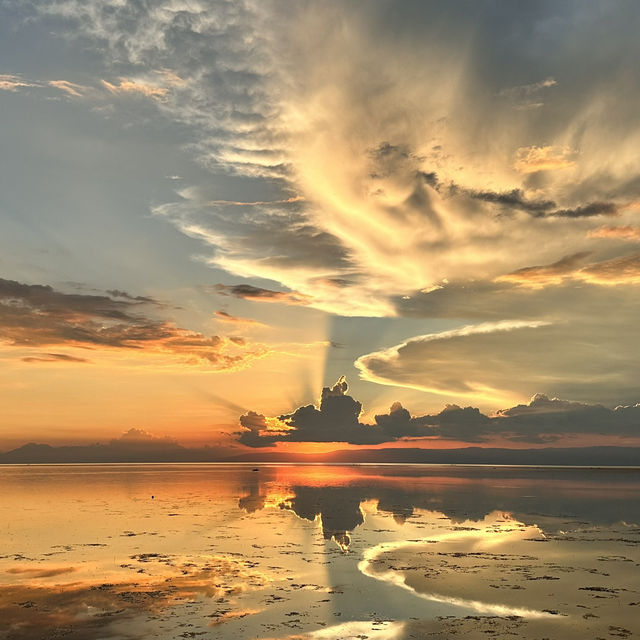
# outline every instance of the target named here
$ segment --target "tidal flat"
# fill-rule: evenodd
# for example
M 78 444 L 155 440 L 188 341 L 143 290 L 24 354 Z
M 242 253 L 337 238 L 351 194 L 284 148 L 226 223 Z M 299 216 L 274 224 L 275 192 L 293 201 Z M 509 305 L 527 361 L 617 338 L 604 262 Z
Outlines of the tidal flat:
M 618 468 L 586 469 L 388 465 L 334 466 L 308 465 L 143 464 L 139 465 L 21 465 L 0 467 L 0 638 L 10 640 L 65 638 L 72 640 L 141 640 L 149 638 L 324 639 L 384 640 L 506 637 L 557 640 L 640 637 L 640 470 Z

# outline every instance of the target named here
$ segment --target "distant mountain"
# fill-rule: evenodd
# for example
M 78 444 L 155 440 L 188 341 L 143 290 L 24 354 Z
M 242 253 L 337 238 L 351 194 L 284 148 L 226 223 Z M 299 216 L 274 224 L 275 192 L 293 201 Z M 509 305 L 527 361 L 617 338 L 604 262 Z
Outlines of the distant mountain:
M 16 449 L 0 454 L 0 464 L 88 463 L 233 462 L 294 462 L 347 464 L 352 463 L 391 463 L 521 465 L 615 466 L 640 466 L 640 447 L 609 447 L 553 448 L 519 450 L 473 447 L 458 449 L 430 449 L 406 448 L 339 450 L 323 454 L 296 454 L 280 452 L 253 451 L 238 455 L 231 450 L 214 447 L 186 448 L 174 442 L 128 444 L 112 443 L 55 447 L 50 445 L 30 443 Z
M 200 449 L 192 449 L 186 448 L 176 443 L 129 443 L 125 445 L 113 442 L 108 444 L 76 445 L 55 447 L 47 444 L 29 443 L 16 449 L 0 454 L 0 464 L 74 463 L 131 463 L 154 462 L 211 462 L 220 460 L 222 451 L 218 448 L 205 447 Z

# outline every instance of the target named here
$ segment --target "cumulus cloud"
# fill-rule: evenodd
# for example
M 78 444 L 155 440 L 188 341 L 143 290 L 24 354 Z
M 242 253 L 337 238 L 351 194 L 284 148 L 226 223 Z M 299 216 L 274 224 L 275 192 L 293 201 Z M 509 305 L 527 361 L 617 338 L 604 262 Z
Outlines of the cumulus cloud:
M 241 416 L 240 421 L 243 430 L 236 434 L 240 443 L 253 447 L 271 445 L 278 441 L 301 442 L 347 442 L 355 444 L 374 444 L 385 441 L 379 429 L 359 422 L 362 405 L 347 394 L 348 386 L 345 378 L 341 377 L 333 386 L 323 388 L 318 407 L 311 405 L 300 407 L 290 414 L 281 415 L 277 418 L 267 418 L 263 415 L 251 411 Z
M 343 376 L 331 387 L 323 388 L 319 406 L 310 405 L 298 408 L 293 413 L 272 418 L 250 411 L 241 416 L 240 423 L 243 429 L 236 434 L 240 443 L 252 447 L 266 447 L 278 442 L 340 442 L 364 445 L 386 443 L 408 438 L 435 438 L 460 442 L 477 443 L 488 442 L 497 438 L 526 443 L 550 443 L 568 435 L 596 434 L 601 436 L 640 437 L 640 404 L 609 409 L 604 406 L 550 398 L 543 394 L 536 394 L 528 404 L 521 404 L 498 411 L 491 417 L 475 407 L 449 404 L 437 414 L 414 416 L 398 402 L 392 404 L 388 413 L 376 415 L 374 425 L 359 422 L 362 405 L 348 394 L 347 382 Z
M 109 446 L 117 448 L 140 448 L 145 450 L 156 449 L 183 449 L 176 439 L 169 436 L 156 436 L 146 430 L 137 428 L 131 428 L 124 432 L 118 437 L 111 440 Z
M 110 296 L 59 292 L 48 285 L 30 285 L 0 278 L 0 341 L 6 346 L 23 348 L 64 347 L 98 350 L 104 348 L 167 354 L 187 363 L 204 364 L 215 369 L 232 369 L 241 367 L 268 351 L 260 345 L 249 345 L 241 338 L 226 338 L 218 336 L 208 336 L 179 327 L 172 322 L 147 316 L 141 312 L 144 307 L 160 306 L 152 298 L 130 295 L 115 289 Z M 85 362 L 84 358 L 67 354 L 37 353 L 22 359 L 27 362 Z

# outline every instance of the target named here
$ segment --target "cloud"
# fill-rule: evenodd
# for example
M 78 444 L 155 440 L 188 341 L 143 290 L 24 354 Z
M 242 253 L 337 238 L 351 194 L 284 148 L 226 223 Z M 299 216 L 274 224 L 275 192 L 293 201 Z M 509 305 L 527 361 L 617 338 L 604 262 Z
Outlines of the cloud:
M 118 449 L 139 449 L 147 451 L 158 449 L 169 449 L 173 450 L 177 449 L 181 450 L 184 449 L 177 441 L 176 439 L 168 436 L 159 437 L 154 435 L 143 429 L 135 428 L 131 428 L 119 436 L 111 440 L 108 446 Z
M 496 281 L 506 281 L 534 287 L 556 285 L 567 279 L 587 282 L 603 286 L 633 285 L 640 284 L 640 252 L 600 261 L 595 261 L 585 265 L 584 261 L 590 255 L 587 251 L 570 256 L 566 256 L 551 265 L 526 267 L 499 277 Z
M 9 91 L 14 93 L 23 88 L 31 88 L 40 86 L 39 84 L 23 80 L 20 75 L 4 74 L 0 74 L 0 90 Z
M 113 291 L 114 296 L 63 293 L 45 285 L 30 285 L 0 278 L 0 340 L 7 346 L 20 348 L 65 347 L 96 350 L 107 349 L 118 349 L 122 351 L 165 354 L 188 364 L 202 364 L 215 369 L 235 369 L 245 366 L 252 360 L 266 354 L 269 350 L 260 345 L 248 345 L 243 339 L 211 336 L 181 328 L 171 322 L 143 315 L 140 309 L 160 306 L 152 298 L 130 295 L 118 290 Z M 22 359 L 29 363 L 62 361 L 71 362 L 84 362 L 84 358 L 61 354 L 50 353 L 44 355 L 37 353 Z
M 552 284 L 559 284 L 566 278 L 570 277 L 582 267 L 586 259 L 590 254 L 587 252 L 582 252 L 571 255 L 565 256 L 559 260 L 549 265 L 525 267 L 514 272 L 499 277 L 496 281 L 503 281 L 512 282 L 534 286 L 546 286 Z
M 120 78 L 118 84 L 111 83 L 105 80 L 101 80 L 101 84 L 111 93 L 117 95 L 136 95 L 160 101 L 165 100 L 168 92 L 168 88 L 161 86 L 146 81 L 134 79 Z
M 590 43 L 615 32 L 631 53 L 636 52 L 635 15 L 629 11 L 581 9 L 579 26 L 570 55 L 566 46 L 566 30 L 576 23 L 575 7 L 538 6 L 526 14 L 530 30 L 522 34 L 522 15 L 485 7 L 482 21 L 460 13 L 457 4 L 438 9 L 443 21 L 437 28 L 427 5 L 396 7 L 391 28 L 385 3 L 357 7 L 331 1 L 303 3 L 293 9 L 274 3 L 212 1 L 207 7 L 175 5 L 171 0 L 133 7 L 111 0 L 101 9 L 76 0 L 40 3 L 37 11 L 43 22 L 55 19 L 103 57 L 108 93 L 151 98 L 159 113 L 187 135 L 189 152 L 210 172 L 242 179 L 254 197 L 240 202 L 233 192 L 200 199 L 182 189 L 177 200 L 153 208 L 182 232 L 207 246 L 209 264 L 242 279 L 266 278 L 309 299 L 308 306 L 346 316 L 392 316 L 392 298 L 432 287 L 441 281 L 496 277 L 527 264 L 547 264 L 557 255 L 584 252 L 583 240 L 600 215 L 617 215 L 640 194 L 640 185 L 631 174 L 640 132 L 629 102 L 618 99 L 634 72 L 631 55 L 619 48 L 597 55 Z M 566 68 L 578 58 L 589 71 L 565 79 Z M 547 33 L 544 52 L 530 34 Z M 325 285 L 333 280 L 349 283 L 339 291 Z M 543 96 L 549 118 L 537 116 Z M 513 77 L 538 80 L 513 86 Z M 540 68 L 548 68 L 553 75 L 539 76 Z
M 544 89 L 556 86 L 558 83 L 553 77 L 549 77 L 543 80 L 533 83 L 502 89 L 499 93 L 500 96 L 512 101 L 516 110 L 531 110 L 538 109 L 544 106 L 544 102 L 539 101 L 539 93 Z
M 578 207 L 566 209 L 559 209 L 549 214 L 556 217 L 575 218 L 590 217 L 603 215 L 608 216 L 614 216 L 619 214 L 619 207 L 615 203 L 609 202 L 593 202 Z
M 635 226 L 628 225 L 622 226 L 609 226 L 605 225 L 596 229 L 589 231 L 588 236 L 590 238 L 596 238 L 617 239 L 638 242 L 640 241 L 640 228 Z
M 507 384 L 513 368 L 506 365 L 496 372 L 501 381 L 500 388 L 496 384 L 496 376 L 489 377 L 483 370 L 486 365 L 478 352 L 491 353 L 490 344 L 505 344 L 512 348 L 518 344 L 522 350 L 528 339 L 533 339 L 537 332 L 550 324 L 544 320 L 512 320 L 470 325 L 448 331 L 417 336 L 395 346 L 359 357 L 354 364 L 363 379 L 385 385 L 399 386 L 451 397 L 486 398 L 503 401 L 509 397 L 510 388 Z
M 278 441 L 299 442 L 348 442 L 354 444 L 374 444 L 386 441 L 379 429 L 359 422 L 362 405 L 347 394 L 348 386 L 345 378 L 341 377 L 333 386 L 323 388 L 318 408 L 312 405 L 300 407 L 290 414 L 281 415 L 276 420 L 251 411 L 241 416 L 240 423 L 244 429 L 236 434 L 240 443 L 251 447 L 268 446 Z
M 266 326 L 258 321 L 250 318 L 245 318 L 231 315 L 225 311 L 219 310 L 214 312 L 215 319 L 219 321 L 236 324 L 240 324 L 258 326 Z
M 277 291 L 246 284 L 230 285 L 216 284 L 213 288 L 214 292 L 220 295 L 231 296 L 238 298 L 264 302 L 269 302 L 282 303 L 292 305 L 305 305 L 309 303 L 310 297 L 294 291 L 290 292 Z
M 572 168 L 575 164 L 575 159 L 576 153 L 569 148 L 556 145 L 550 145 L 541 147 L 535 146 L 517 148 L 516 155 L 516 160 L 514 164 L 514 168 L 521 173 L 527 173 Z
M 505 323 L 485 323 L 413 338 L 392 347 L 360 356 L 355 364 L 364 380 L 381 384 L 418 390 L 452 399 L 470 399 L 489 409 L 527 396 L 535 389 L 571 397 L 594 398 L 614 404 L 627 402 L 637 394 L 633 382 L 640 373 L 633 334 L 626 319 L 630 309 L 620 309 L 617 318 L 610 315 L 587 317 L 580 317 L 580 309 L 576 309 L 576 318 Z M 607 305 L 603 299 L 602 312 L 606 314 Z M 567 290 L 560 290 L 557 295 L 567 295 Z
M 399 402 L 393 403 L 388 413 L 376 415 L 373 426 L 359 421 L 362 404 L 347 394 L 348 388 L 345 378 L 341 377 L 333 386 L 323 388 L 319 406 L 309 405 L 298 408 L 292 413 L 271 419 L 251 410 L 240 417 L 241 430 L 235 434 L 241 444 L 251 447 L 265 447 L 280 442 L 340 442 L 362 445 L 382 444 L 408 438 L 432 438 L 471 443 L 491 442 L 497 438 L 534 444 L 551 443 L 563 437 L 588 434 L 592 435 L 639 438 L 640 404 L 609 409 L 604 406 L 549 398 L 543 394 L 536 394 L 528 404 L 521 404 L 499 411 L 492 417 L 471 406 L 462 407 L 456 404 L 449 404 L 437 414 L 412 416 Z
M 34 363 L 55 363 L 60 362 L 83 363 L 89 362 L 88 359 L 72 356 L 68 354 L 52 353 L 42 353 L 32 356 L 23 357 L 21 360 L 25 362 Z
M 64 80 L 53 80 L 47 82 L 48 85 L 55 88 L 60 90 L 73 97 L 83 97 L 84 93 L 87 89 L 87 88 L 81 85 Z

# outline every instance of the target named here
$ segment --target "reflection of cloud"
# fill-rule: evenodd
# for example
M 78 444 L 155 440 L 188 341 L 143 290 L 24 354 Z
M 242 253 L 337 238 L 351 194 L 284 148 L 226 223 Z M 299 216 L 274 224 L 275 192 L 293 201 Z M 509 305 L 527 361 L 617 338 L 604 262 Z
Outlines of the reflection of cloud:
M 330 487 L 320 488 L 298 486 L 293 488 L 294 496 L 281 505 L 283 508 L 293 510 L 299 517 L 313 522 L 319 516 L 324 540 L 334 540 L 344 551 L 349 547 L 351 540 L 347 532 L 351 531 L 364 522 L 364 517 L 360 505 L 362 500 L 359 492 Z
M 152 553 L 131 557 L 133 562 L 125 566 L 137 571 L 135 580 L 128 579 L 112 580 L 108 583 L 84 580 L 78 577 L 68 583 L 46 583 L 43 579 L 64 575 L 68 571 L 49 570 L 42 565 L 32 571 L 14 571 L 14 575 L 24 578 L 24 583 L 0 585 L 0 617 L 4 628 L 17 633 L 22 640 L 41 640 L 55 630 L 56 634 L 79 638 L 104 637 L 109 627 L 142 616 L 159 617 L 172 607 L 196 598 L 225 598 L 264 586 L 268 581 L 268 576 L 253 568 L 251 561 L 228 556 L 203 556 L 183 558 Z
M 316 477 L 317 468 L 309 467 L 290 471 L 279 478 L 285 482 L 285 491 L 280 484 L 272 488 L 268 482 L 250 485 L 248 494 L 241 498 L 238 506 L 249 512 L 274 504 L 306 520 L 319 523 L 325 540 L 334 539 L 344 550 L 349 546 L 352 532 L 364 524 L 363 504 L 376 502 L 376 513 L 391 516 L 398 525 L 403 525 L 419 510 L 432 514 L 434 521 L 444 516 L 457 525 L 481 523 L 491 530 L 511 530 L 514 523 L 509 517 L 504 525 L 498 522 L 503 514 L 511 514 L 524 525 L 538 528 L 535 536 L 567 533 L 581 529 L 586 521 L 596 525 L 612 525 L 623 520 L 632 526 L 640 520 L 640 505 L 632 501 L 639 484 L 623 470 L 602 471 L 607 475 L 595 478 L 592 471 L 581 469 L 550 469 L 542 477 L 536 468 L 431 468 L 427 471 L 409 467 L 361 467 L 359 471 L 341 475 L 335 467 L 320 482 Z M 458 536 L 463 536 L 465 532 L 462 528 Z
M 376 640 L 401 640 L 406 637 L 403 633 L 406 626 L 406 622 L 379 620 L 373 621 L 351 621 L 326 627 L 314 631 L 272 638 L 261 638 L 261 640 L 359 640 L 365 639 Z
M 530 619 L 553 618 L 554 614 L 527 606 L 508 605 L 498 602 L 487 602 L 490 593 L 484 584 L 480 588 L 477 573 L 473 581 L 465 580 L 473 585 L 471 597 L 461 597 L 460 592 L 464 593 L 459 584 L 452 588 L 454 583 L 453 576 L 442 577 L 443 570 L 436 571 L 438 578 L 434 580 L 431 575 L 426 574 L 426 579 L 416 580 L 414 566 L 409 559 L 425 553 L 423 546 L 409 541 L 380 543 L 365 550 L 363 554 L 363 559 L 358 565 L 359 570 L 366 575 L 402 588 L 425 600 L 450 604 L 472 610 L 478 613 L 499 616 L 515 616 Z M 431 554 L 446 555 L 445 549 L 448 542 L 455 542 L 455 557 L 460 558 L 471 553 L 474 564 L 480 556 L 484 561 L 501 557 L 490 554 L 477 553 L 476 549 L 481 548 L 487 536 L 497 536 L 496 544 L 512 544 L 527 535 L 531 537 L 537 533 L 536 526 L 526 530 L 517 530 L 513 533 L 498 531 L 461 532 L 432 536 L 425 542 L 428 549 L 432 549 L 431 544 L 438 543 L 438 552 L 430 551 Z M 403 568 L 399 569 L 393 566 L 394 562 L 402 563 Z
M 10 567 L 6 572 L 10 574 L 23 576 L 26 578 L 48 578 L 75 572 L 78 568 L 69 566 L 59 567 L 38 567 L 21 566 L 17 567 Z

